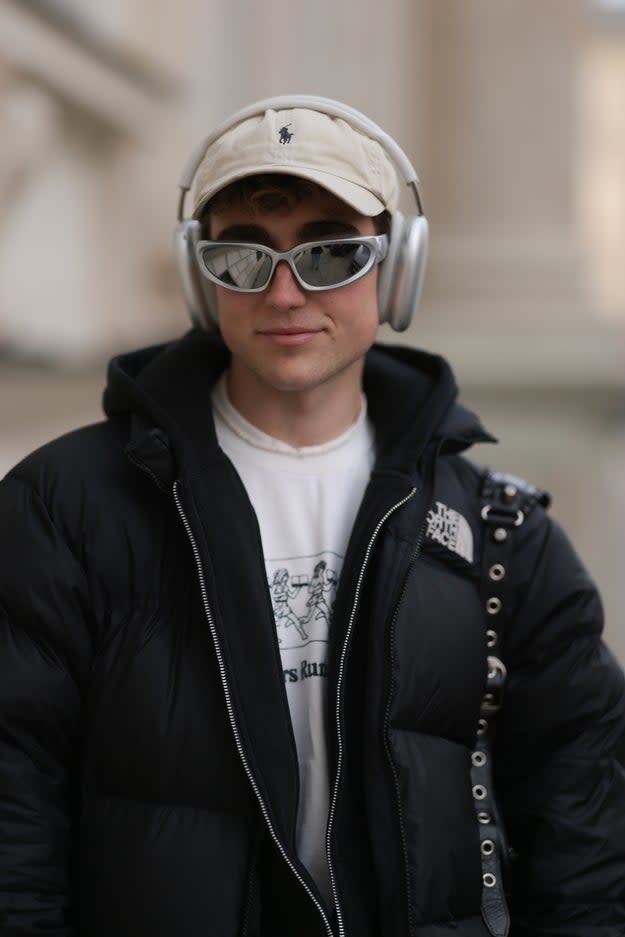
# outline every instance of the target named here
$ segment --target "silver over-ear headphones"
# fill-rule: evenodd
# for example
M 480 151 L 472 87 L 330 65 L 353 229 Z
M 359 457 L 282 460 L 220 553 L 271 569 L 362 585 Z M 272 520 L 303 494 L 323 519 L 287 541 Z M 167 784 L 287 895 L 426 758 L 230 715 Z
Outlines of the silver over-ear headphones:
M 241 122 L 270 110 L 305 108 L 343 119 L 355 129 L 379 143 L 391 160 L 398 174 L 411 189 L 416 200 L 416 215 L 406 217 L 398 210 L 392 214 L 388 254 L 379 267 L 378 280 L 378 301 L 380 322 L 387 322 L 395 331 L 403 331 L 409 326 L 417 307 L 424 277 L 428 244 L 428 224 L 423 212 L 416 172 L 406 155 L 396 142 L 376 124 L 356 109 L 330 99 L 306 95 L 290 95 L 264 99 L 239 110 L 199 144 L 185 168 L 179 184 L 178 224 L 174 236 L 174 253 L 186 303 L 193 323 L 204 330 L 212 329 L 216 320 L 216 288 L 200 271 L 196 255 L 196 245 L 201 236 L 201 223 L 194 219 L 184 219 L 184 199 L 192 185 L 197 171 L 209 147 L 225 133 Z

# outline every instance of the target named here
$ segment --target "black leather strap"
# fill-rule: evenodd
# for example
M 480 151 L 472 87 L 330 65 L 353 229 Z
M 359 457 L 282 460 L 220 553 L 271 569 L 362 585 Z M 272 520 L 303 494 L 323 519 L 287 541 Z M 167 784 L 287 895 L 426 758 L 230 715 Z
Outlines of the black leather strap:
M 514 533 L 537 504 L 548 506 L 550 500 L 547 494 L 515 477 L 487 470 L 483 475 L 481 516 L 485 525 L 480 593 L 486 617 L 487 681 L 483 698 L 475 748 L 472 754 L 472 776 L 473 794 L 479 827 L 483 878 L 482 915 L 492 937 L 507 937 L 510 927 L 510 919 L 504 890 L 503 873 L 509 854 L 503 823 L 498 810 L 493 784 L 492 751 L 496 715 L 503 703 L 507 671 L 500 656 L 505 624 L 512 613 L 509 564 Z

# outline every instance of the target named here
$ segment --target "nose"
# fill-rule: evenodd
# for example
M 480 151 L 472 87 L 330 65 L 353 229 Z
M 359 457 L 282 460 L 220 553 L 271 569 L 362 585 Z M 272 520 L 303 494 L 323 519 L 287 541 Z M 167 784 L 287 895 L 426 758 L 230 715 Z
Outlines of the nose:
M 301 307 L 306 301 L 306 295 L 305 291 L 298 282 L 287 262 L 283 260 L 278 262 L 267 290 L 267 301 L 269 305 L 280 309 Z

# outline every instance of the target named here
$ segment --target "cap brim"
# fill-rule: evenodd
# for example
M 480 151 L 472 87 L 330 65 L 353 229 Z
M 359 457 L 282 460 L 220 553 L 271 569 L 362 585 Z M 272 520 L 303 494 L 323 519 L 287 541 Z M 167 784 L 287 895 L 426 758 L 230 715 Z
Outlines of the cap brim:
M 223 176 L 208 187 L 204 187 L 196 196 L 197 200 L 192 217 L 197 219 L 211 198 L 228 185 L 243 178 L 259 174 L 276 174 L 296 176 L 313 182 L 339 198 L 360 214 L 367 216 L 375 216 L 385 210 L 385 204 L 368 190 L 350 181 L 322 171 L 300 166 L 286 166 L 282 164 L 265 164 L 248 167 L 244 173 L 237 171 Z

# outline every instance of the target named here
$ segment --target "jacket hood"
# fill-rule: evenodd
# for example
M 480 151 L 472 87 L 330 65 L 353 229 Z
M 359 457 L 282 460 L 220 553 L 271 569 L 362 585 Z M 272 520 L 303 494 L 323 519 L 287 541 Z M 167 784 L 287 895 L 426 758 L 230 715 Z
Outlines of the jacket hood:
M 143 349 L 115 357 L 110 361 L 103 403 L 105 414 L 110 418 L 126 415 L 131 418 L 131 447 L 161 449 L 161 461 L 185 451 L 185 461 L 193 450 L 196 469 L 208 460 L 224 457 L 217 444 L 210 404 L 211 389 L 223 371 L 229 366 L 230 354 L 219 335 L 201 333 L 194 330 L 175 342 Z M 370 415 L 375 427 L 378 446 L 378 468 L 412 472 L 427 444 L 439 440 L 459 451 L 476 442 L 495 442 L 494 437 L 487 433 L 476 416 L 456 401 L 458 389 L 451 369 L 443 357 L 408 347 L 375 344 L 366 357 L 363 381 Z

